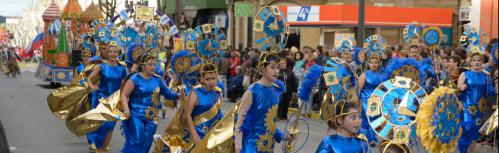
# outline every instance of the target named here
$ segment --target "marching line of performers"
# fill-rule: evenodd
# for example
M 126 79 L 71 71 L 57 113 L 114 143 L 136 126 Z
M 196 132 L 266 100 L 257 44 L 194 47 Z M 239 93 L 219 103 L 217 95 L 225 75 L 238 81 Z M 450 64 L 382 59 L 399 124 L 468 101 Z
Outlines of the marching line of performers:
M 357 52 L 363 49 L 356 49 L 346 43 L 334 50 L 329 50 L 328 55 L 308 50 L 305 54 L 282 52 L 284 44 L 261 49 L 254 55 L 253 68 L 258 77 L 252 78 L 238 103 L 229 112 L 223 113 L 221 109 L 225 90 L 219 80 L 219 65 L 215 56 L 220 55 L 217 40 L 209 34 L 217 32 L 221 29 L 210 30 L 212 25 L 198 27 L 189 34 L 184 34 L 186 49 L 176 50 L 164 69 L 159 66 L 158 55 L 162 48 L 151 41 L 160 35 L 155 31 L 156 25 L 141 27 L 140 31 L 124 32 L 124 35 L 143 32 L 135 42 L 127 42 L 133 36 L 116 37 L 116 28 L 111 22 L 101 21 L 83 40 L 82 62 L 75 67 L 72 84 L 54 90 L 47 98 L 50 110 L 59 118 L 65 121 L 69 130 L 78 136 L 86 136 L 90 152 L 105 152 L 110 151 L 108 147 L 117 121 L 121 121 L 120 129 L 125 140 L 120 152 L 124 153 L 171 152 L 217 152 L 264 153 L 273 152 L 276 143 L 293 142 L 299 139 L 295 128 L 279 130 L 276 125 L 277 119 L 287 119 L 287 105 L 282 103 L 283 98 L 289 100 L 296 92 L 301 113 L 310 114 L 314 91 L 325 89 L 321 110 L 322 116 L 329 128 L 328 133 L 317 148 L 316 152 L 332 153 L 337 152 L 372 152 L 377 142 L 384 152 L 410 152 L 408 144 L 386 141 L 379 141 L 380 135 L 369 121 L 370 101 L 379 85 L 398 76 L 410 77 L 425 91 L 429 93 L 439 87 L 441 79 L 444 85 L 458 90 L 457 95 L 463 107 L 463 113 L 460 114 L 462 134 L 458 143 L 459 152 L 473 152 L 476 141 L 480 135 L 479 131 L 488 110 L 486 98 L 496 94 L 490 72 L 482 67 L 487 56 L 490 65 L 494 65 L 493 55 L 476 52 L 471 52 L 466 56 L 468 69 L 459 72 L 460 58 L 456 56 L 450 56 L 447 61 L 450 72 L 438 72 L 441 63 L 434 63 L 430 53 L 415 45 L 409 47 L 409 52 L 399 52 L 394 55 L 387 51 L 366 51 L 364 62 L 358 62 Z M 163 133 L 156 134 L 159 112 L 168 108 L 179 108 Z M 297 57 L 306 56 L 307 60 L 288 65 L 288 56 Z M 291 76 L 296 73 L 302 75 L 295 78 Z M 197 36 L 196 41 L 187 38 Z M 404 70 L 407 65 L 412 67 Z M 293 66 L 293 73 L 289 70 Z
M 185 106 L 181 109 L 184 113 L 181 124 L 187 134 L 188 138 L 181 138 L 192 145 L 184 145 L 192 148 L 194 144 L 198 144 L 224 116 L 220 107 L 222 100 L 222 90 L 219 86 L 217 70 L 218 65 L 212 64 L 204 64 L 199 70 L 199 83 L 192 87 L 191 91 L 187 94 L 181 91 L 176 92 L 169 88 L 161 76 L 157 75 L 156 57 L 146 54 L 142 54 L 135 58 L 134 63 L 137 69 L 133 72 L 119 62 L 118 57 L 120 51 L 119 47 L 109 45 L 106 49 L 99 49 L 100 53 L 99 57 L 92 57 L 92 51 L 84 50 L 82 56 L 83 62 L 75 68 L 75 76 L 85 76 L 78 79 L 80 84 L 87 84 L 93 91 L 90 95 L 91 108 L 96 108 L 100 99 L 106 98 L 117 91 L 121 92 L 121 100 L 122 110 L 126 119 L 122 121 L 122 130 L 125 138 L 125 142 L 121 152 L 148 152 L 152 145 L 158 122 L 157 112 L 164 107 L 158 98 L 159 93 L 169 100 L 187 101 Z M 275 143 L 295 138 L 285 136 L 276 126 L 276 120 L 279 102 L 282 94 L 287 90 L 285 83 L 277 79 L 279 75 L 279 62 L 282 58 L 277 55 L 261 53 L 258 68 L 261 73 L 261 79 L 250 85 L 241 98 L 234 125 L 233 152 L 273 152 Z M 360 75 L 356 87 L 360 90 L 359 103 L 347 100 L 342 100 L 335 103 L 334 120 L 328 122 L 329 127 L 335 130 L 335 133 L 324 137 L 316 152 L 371 152 L 373 145 L 369 142 L 377 142 L 376 134 L 367 122 L 365 111 L 367 106 L 367 100 L 375 88 L 381 83 L 389 79 L 389 75 L 381 67 L 383 60 L 381 56 L 370 56 L 366 62 L 367 70 Z M 490 72 L 484 70 L 485 55 L 478 53 L 471 53 L 467 56 L 470 68 L 460 73 L 457 79 L 452 74 L 445 78 L 447 85 L 456 87 L 459 91 L 458 96 L 464 107 L 464 114 L 461 113 L 463 134 L 459 140 L 458 147 L 460 152 L 472 152 L 479 136 L 478 131 L 484 121 L 483 117 L 487 110 L 482 105 L 484 99 L 495 94 Z M 105 121 L 94 131 L 86 134 L 91 151 L 103 152 L 108 151 L 108 146 L 116 121 Z M 457 56 L 449 56 L 446 64 L 448 73 L 458 69 L 461 59 Z M 408 146 L 383 142 L 380 146 L 403 150 L 408 148 Z M 410 47 L 409 56 L 418 58 L 419 54 L 417 47 Z M 348 62 L 348 56 L 352 56 L 351 52 L 343 52 L 340 57 L 344 58 Z M 90 73 L 83 70 L 89 65 L 93 66 Z M 99 76 L 100 82 L 89 81 L 95 79 Z M 382 149 L 387 152 L 391 149 Z M 82 75 L 84 71 L 88 76 Z

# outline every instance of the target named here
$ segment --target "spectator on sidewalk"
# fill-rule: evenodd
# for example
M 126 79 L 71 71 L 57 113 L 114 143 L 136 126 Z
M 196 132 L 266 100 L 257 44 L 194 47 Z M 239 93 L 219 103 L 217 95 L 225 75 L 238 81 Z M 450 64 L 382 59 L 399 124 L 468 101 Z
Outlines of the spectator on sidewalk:
M 282 120 L 286 120 L 287 118 L 288 110 L 290 102 L 295 98 L 297 98 L 297 91 L 298 85 L 297 80 L 290 68 L 287 67 L 288 61 L 287 63 L 288 58 L 281 58 L 280 62 L 279 63 L 279 67 L 280 71 L 279 72 L 278 79 L 284 82 L 286 87 L 286 90 L 281 97 L 278 107 L 278 113 L 277 115 L 278 119 Z
M 232 76 L 230 80 L 230 86 L 228 90 L 228 97 L 230 102 L 236 102 L 242 95 L 244 91 L 244 88 L 242 84 L 243 82 L 244 74 L 242 71 L 242 67 L 240 66 L 238 66 L 234 69 L 236 69 L 236 75 Z
M 231 56 L 229 61 L 230 63 L 229 72 L 229 76 L 232 77 L 236 75 L 237 74 L 236 69 L 236 67 L 240 65 L 241 63 L 240 58 L 240 54 L 235 50 L 234 49 L 231 53 Z
M 224 89 L 229 89 L 226 87 L 230 86 L 227 84 L 229 83 L 228 78 L 228 72 L 230 64 L 229 59 L 227 57 L 223 56 L 220 59 L 219 63 L 219 67 L 218 72 L 220 81 L 223 83 L 224 87 Z M 227 90 L 224 90 L 223 93 L 223 97 L 226 98 L 228 97 Z

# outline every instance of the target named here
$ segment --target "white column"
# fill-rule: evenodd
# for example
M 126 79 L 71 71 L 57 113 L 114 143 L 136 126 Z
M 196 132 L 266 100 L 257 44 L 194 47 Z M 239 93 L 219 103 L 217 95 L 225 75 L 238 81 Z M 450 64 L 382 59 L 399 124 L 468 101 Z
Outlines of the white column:
M 244 29 L 243 36 L 243 48 L 249 47 L 248 46 L 248 17 L 242 17 L 244 18 L 243 21 L 242 29 Z
M 479 28 L 480 26 L 480 18 L 481 4 L 481 0 L 471 0 L 470 21 L 472 27 L 476 27 Z
M 234 32 L 235 30 L 234 35 L 234 41 L 235 39 L 233 46 L 234 49 L 237 48 L 238 44 L 239 44 L 240 26 L 239 27 L 240 23 L 239 25 L 240 19 L 240 17 L 236 17 L 238 16 L 234 17 L 235 18 L 235 22 L 234 26 L 235 24 Z

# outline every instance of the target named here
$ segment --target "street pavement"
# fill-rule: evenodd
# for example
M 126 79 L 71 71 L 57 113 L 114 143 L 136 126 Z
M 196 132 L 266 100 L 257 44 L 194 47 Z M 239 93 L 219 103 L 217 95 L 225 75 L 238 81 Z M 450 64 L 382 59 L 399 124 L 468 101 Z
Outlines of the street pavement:
M 8 141 L 11 146 L 16 148 L 16 153 L 84 153 L 88 152 L 88 145 L 85 137 L 78 137 L 67 130 L 63 122 L 56 118 L 49 110 L 46 100 L 47 95 L 54 89 L 49 88 L 49 83 L 41 81 L 34 77 L 33 74 L 36 69 L 36 65 L 32 64 L 23 64 L 21 67 L 22 71 L 22 75 L 17 78 L 6 77 L 6 75 L 0 74 L 0 119 L 4 124 Z M 316 119 L 304 119 L 308 122 L 309 128 L 309 136 L 307 142 L 299 152 L 308 153 L 314 152 L 322 139 L 326 134 L 327 126 L 322 120 Z M 115 128 L 110 146 L 110 152 L 114 153 L 120 150 L 124 142 L 124 138 L 121 134 L 120 128 L 120 123 L 118 123 Z M 157 133 L 162 132 L 173 117 L 175 110 L 169 110 L 166 114 L 166 118 L 159 121 Z M 302 131 L 296 146 L 300 146 L 306 138 L 306 124 L 299 124 Z M 221 109 L 225 112 L 229 110 L 233 107 L 234 103 L 228 102 L 224 102 Z M 497 149 L 493 150 L 489 147 L 479 146 L 478 152 L 497 152 Z M 277 127 L 282 130 L 286 127 L 286 121 L 278 121 Z M 413 146 L 413 152 L 425 152 L 422 147 Z M 275 152 L 279 153 L 282 152 L 280 143 L 275 145 Z M 373 152 L 379 152 L 376 148 Z

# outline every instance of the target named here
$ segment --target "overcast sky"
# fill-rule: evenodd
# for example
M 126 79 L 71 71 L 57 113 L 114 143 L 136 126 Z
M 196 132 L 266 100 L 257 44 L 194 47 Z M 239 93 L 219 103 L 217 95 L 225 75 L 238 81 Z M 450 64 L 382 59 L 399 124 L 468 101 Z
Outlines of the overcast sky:
M 5 16 L 20 16 L 22 13 L 23 9 L 29 6 L 29 4 L 34 0 L 0 0 L 0 15 Z
M 39 1 L 37 0 L 0 0 L 0 15 L 5 16 L 18 16 L 22 15 L 22 11 L 26 8 L 32 3 L 30 2 Z M 90 4 L 92 0 L 78 0 L 78 1 L 82 7 L 83 10 Z M 149 0 L 149 6 L 156 6 L 156 0 Z M 117 4 L 120 5 L 124 5 L 124 0 L 117 0 Z M 97 4 L 98 0 L 93 0 L 95 4 L 96 2 Z M 64 0 L 65 3 L 68 0 Z M 136 1 L 141 1 L 139 0 L 133 0 Z

